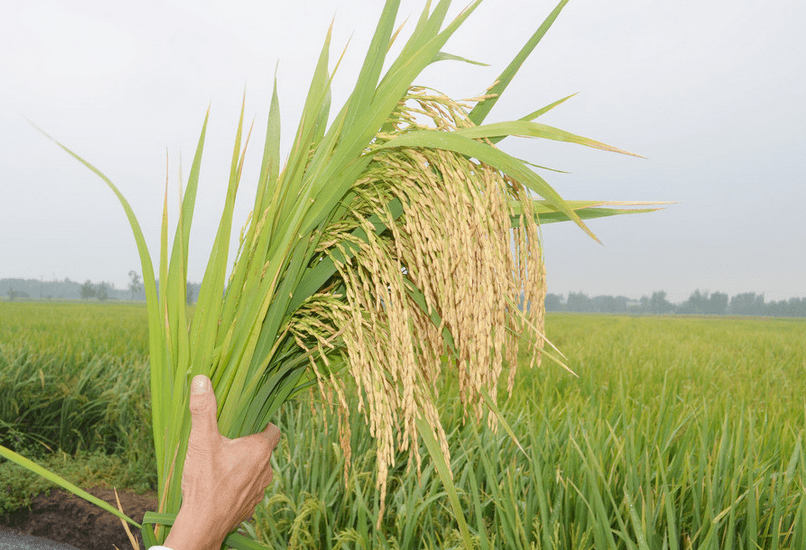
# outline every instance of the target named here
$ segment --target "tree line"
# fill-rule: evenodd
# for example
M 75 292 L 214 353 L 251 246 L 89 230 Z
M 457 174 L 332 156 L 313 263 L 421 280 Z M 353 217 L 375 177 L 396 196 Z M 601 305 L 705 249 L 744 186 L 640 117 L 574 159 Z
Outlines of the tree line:
M 553 312 L 575 312 L 650 315 L 724 315 L 790 317 L 806 317 L 806 297 L 766 302 L 763 294 L 750 292 L 730 296 L 721 292 L 712 293 L 695 290 L 686 301 L 678 304 L 670 302 L 665 291 L 656 291 L 650 296 L 643 296 L 637 300 L 621 296 L 602 295 L 590 297 L 585 292 L 571 292 L 566 296 L 549 293 L 546 297 L 546 310 Z M 45 281 L 33 279 L 0 279 L 0 295 L 7 300 L 34 299 L 130 300 L 135 301 L 146 300 L 140 275 L 134 271 L 129 271 L 129 286 L 125 289 L 116 289 L 112 283 L 103 282 L 95 283 L 89 280 L 79 283 L 66 278 L 62 281 Z M 187 283 L 186 302 L 190 304 L 197 302 L 200 283 Z
M 710 293 L 695 290 L 686 301 L 678 304 L 670 302 L 665 291 L 656 291 L 650 296 L 643 296 L 637 300 L 621 296 L 602 295 L 590 297 L 583 292 L 570 292 L 567 297 L 557 294 L 546 294 L 546 311 L 559 312 L 620 313 L 643 315 L 667 315 L 671 314 L 692 315 L 726 315 L 788 317 L 806 317 L 806 297 L 766 302 L 763 294 L 751 292 L 737 294 L 731 297 L 727 293 L 717 292 Z
M 102 301 L 111 300 L 144 301 L 145 297 L 144 289 L 140 275 L 134 271 L 130 271 L 127 289 L 117 289 L 112 282 L 94 282 L 88 279 L 82 283 L 66 278 L 62 280 L 48 281 L 33 279 L 0 279 L 0 296 L 8 301 L 32 299 L 39 300 L 69 300 Z M 189 304 L 196 302 L 200 287 L 199 283 L 188 283 L 186 299 Z

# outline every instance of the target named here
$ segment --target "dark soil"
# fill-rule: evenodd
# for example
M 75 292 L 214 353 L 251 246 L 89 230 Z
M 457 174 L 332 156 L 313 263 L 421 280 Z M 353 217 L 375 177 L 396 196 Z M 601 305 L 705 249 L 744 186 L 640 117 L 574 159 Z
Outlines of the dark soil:
M 12 531 L 18 534 L 38 536 L 54 541 L 70 544 L 82 550 L 113 550 L 115 546 L 121 550 L 131 549 L 131 544 L 119 518 L 78 497 L 64 491 L 54 489 L 33 499 L 31 506 L 10 514 L 0 515 L 0 530 Z M 155 493 L 138 494 L 122 491 L 118 493 L 124 512 L 140 524 L 146 511 L 155 511 L 158 507 Z M 106 488 L 94 488 L 86 491 L 116 507 L 114 490 Z M 130 525 L 133 534 L 137 536 L 140 548 L 144 548 L 139 531 Z

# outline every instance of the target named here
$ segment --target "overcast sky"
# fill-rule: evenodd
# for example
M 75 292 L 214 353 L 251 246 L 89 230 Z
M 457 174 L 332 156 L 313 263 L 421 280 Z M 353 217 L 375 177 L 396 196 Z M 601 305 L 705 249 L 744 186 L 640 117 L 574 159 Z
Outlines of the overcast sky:
M 799 0 L 769 2 L 742 0 L 572 0 L 489 116 L 488 121 L 516 118 L 571 93 L 581 93 L 545 117 L 544 122 L 638 153 L 646 160 L 563 144 L 518 139 L 501 145 L 516 156 L 571 172 L 547 177 L 566 199 L 677 201 L 658 213 L 590 221 L 590 226 L 605 245 L 597 244 L 572 224 L 556 224 L 543 228 L 550 293 L 622 294 L 633 298 L 665 289 L 673 301 L 682 301 L 695 289 L 728 292 L 763 291 L 767 300 L 806 296 L 806 236 L 802 212 L 806 199 L 806 3 Z M 153 254 L 157 251 L 167 149 L 173 203 L 177 203 L 179 164 L 188 169 L 208 104 L 211 116 L 191 245 L 190 280 L 201 280 L 223 200 L 233 137 L 244 89 L 247 119 L 257 121 L 235 223 L 240 227 L 251 205 L 272 81 L 277 65 L 286 152 L 325 32 L 335 15 L 333 58 L 351 41 L 334 83 L 334 105 L 341 106 L 356 76 L 382 6 L 381 0 L 240 0 L 108 2 L 31 0 L 4 3 L 0 11 L 0 277 L 108 281 L 125 288 L 129 270 L 140 270 L 135 244 L 121 207 L 104 183 L 37 131 L 28 119 L 95 164 L 119 186 L 137 213 Z M 474 96 L 485 89 L 552 9 L 555 1 L 485 0 L 444 50 L 490 64 L 489 68 L 444 62 L 432 67 L 418 81 L 458 98 Z M 402 0 L 400 17 L 413 25 L 424 1 Z M 457 1 L 452 9 L 454 15 L 466 4 Z

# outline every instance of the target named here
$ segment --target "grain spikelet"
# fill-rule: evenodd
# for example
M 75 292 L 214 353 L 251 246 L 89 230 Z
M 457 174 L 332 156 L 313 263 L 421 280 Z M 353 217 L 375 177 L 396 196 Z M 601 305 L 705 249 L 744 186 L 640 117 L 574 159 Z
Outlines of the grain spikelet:
M 293 331 L 299 345 L 308 351 L 313 340 L 319 346 L 339 330 L 345 366 L 359 389 L 359 405 L 377 442 L 378 486 L 383 514 L 388 469 L 395 464 L 395 452 L 408 450 L 419 473 L 421 462 L 416 421 L 419 416 L 428 422 L 449 464 L 448 444 L 437 410 L 438 380 L 444 369 L 455 371 L 465 412 L 480 420 L 484 414 L 482 388 L 495 398 L 503 368 L 509 368 L 507 390 L 512 392 L 519 346 L 524 341 L 531 347 L 535 363 L 539 364 L 546 288 L 538 228 L 530 207 L 531 197 L 525 188 L 488 165 L 445 150 L 402 148 L 377 152 L 363 176 L 354 184 L 347 216 L 326 230 L 320 239 L 318 253 L 333 260 L 340 280 L 336 291 L 341 299 L 328 301 L 315 297 L 303 308 Z M 422 89 L 413 89 L 389 120 L 393 131 L 376 135 L 377 145 L 402 132 L 426 128 L 449 131 L 469 125 L 466 106 Z M 344 399 L 343 380 L 323 370 L 326 352 L 310 360 L 323 393 L 327 384 L 336 390 L 341 408 L 341 443 L 349 462 L 348 410 Z M 509 205 L 514 200 L 524 205 L 520 223 L 513 232 Z M 315 302 L 321 321 L 317 326 L 304 326 L 303 320 Z M 389 206 L 396 199 L 403 207 L 398 219 Z M 380 232 L 370 219 L 373 215 L 383 223 Z M 495 415 L 488 415 L 488 422 L 495 428 Z M 523 304 L 520 312 L 512 304 Z

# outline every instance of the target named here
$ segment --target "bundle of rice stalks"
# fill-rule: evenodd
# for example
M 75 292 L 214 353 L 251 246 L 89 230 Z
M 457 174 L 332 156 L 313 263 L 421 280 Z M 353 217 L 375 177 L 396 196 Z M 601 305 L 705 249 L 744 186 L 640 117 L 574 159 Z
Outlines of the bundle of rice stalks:
M 456 152 L 433 148 L 389 147 L 395 139 L 415 131 L 449 131 L 473 127 L 464 108 L 448 98 L 413 89 L 391 115 L 388 131 L 378 134 L 369 149 L 374 158 L 353 185 L 344 215 L 324 229 L 315 253 L 333 263 L 335 271 L 329 285 L 307 298 L 293 316 L 289 328 L 301 350 L 313 351 L 308 360 L 323 393 L 333 389 L 338 396 L 344 426 L 350 412 L 343 397 L 345 380 L 359 387 L 359 411 L 366 412 L 371 432 L 378 442 L 378 484 L 384 496 L 387 468 L 393 465 L 396 450 L 410 450 L 420 469 L 417 417 L 423 417 L 437 438 L 448 463 L 448 447 L 437 410 L 437 384 L 442 368 L 456 371 L 462 404 L 480 420 L 483 410 L 482 390 L 494 396 L 503 367 L 508 366 L 510 392 L 521 342 L 533 344 L 535 361 L 539 362 L 542 343 L 544 272 L 536 223 L 527 189 L 497 169 Z M 512 229 L 512 202 L 524 204 L 517 228 Z M 334 359 L 348 367 L 349 378 L 333 375 Z M 349 433 L 342 432 L 340 439 L 349 463 Z M 433 126 L 416 122 L 415 114 L 427 115 Z M 521 294 L 530 307 L 520 311 Z
M 528 345 L 537 364 L 541 357 L 545 279 L 538 221 L 572 220 L 590 234 L 582 219 L 627 212 L 594 202 L 566 203 L 538 174 L 494 145 L 509 134 L 571 142 L 608 150 L 615 148 L 532 121 L 565 99 L 512 122 L 483 124 L 488 112 L 568 0 L 562 0 L 485 95 L 461 103 L 412 83 L 430 63 L 457 58 L 440 51 L 447 40 L 476 8 L 478 0 L 442 29 L 450 1 L 426 5 L 401 53 L 381 77 L 387 51 L 397 35 L 394 26 L 399 0 L 387 0 L 355 88 L 344 106 L 330 122 L 329 34 L 316 68 L 290 155 L 282 170 L 279 151 L 280 113 L 276 89 L 272 98 L 260 176 L 252 213 L 242 232 L 237 260 L 228 276 L 226 267 L 234 204 L 244 160 L 242 116 L 235 142 L 226 202 L 194 314 L 188 319 L 185 300 L 189 238 L 205 136 L 203 129 L 184 194 L 174 241 L 169 249 L 167 211 L 163 217 L 158 293 L 153 265 L 135 215 L 113 183 L 83 159 L 117 194 L 131 223 L 140 254 L 148 303 L 153 423 L 158 468 L 160 512 L 176 513 L 181 501 L 180 481 L 190 424 L 187 406 L 190 380 L 198 373 L 211 377 L 219 405 L 219 428 L 225 436 L 236 437 L 262 430 L 283 402 L 313 384 L 338 402 L 342 416 L 340 441 L 349 462 L 348 406 L 344 396 L 345 384 L 357 385 L 360 407 L 377 442 L 378 483 L 382 514 L 387 473 L 398 450 L 408 450 L 420 469 L 419 441 L 422 436 L 444 468 L 450 459 L 437 405 L 437 381 L 446 370 L 456 374 L 465 411 L 479 420 L 487 406 L 494 408 L 501 371 L 509 369 L 507 386 L 511 391 L 519 346 Z

